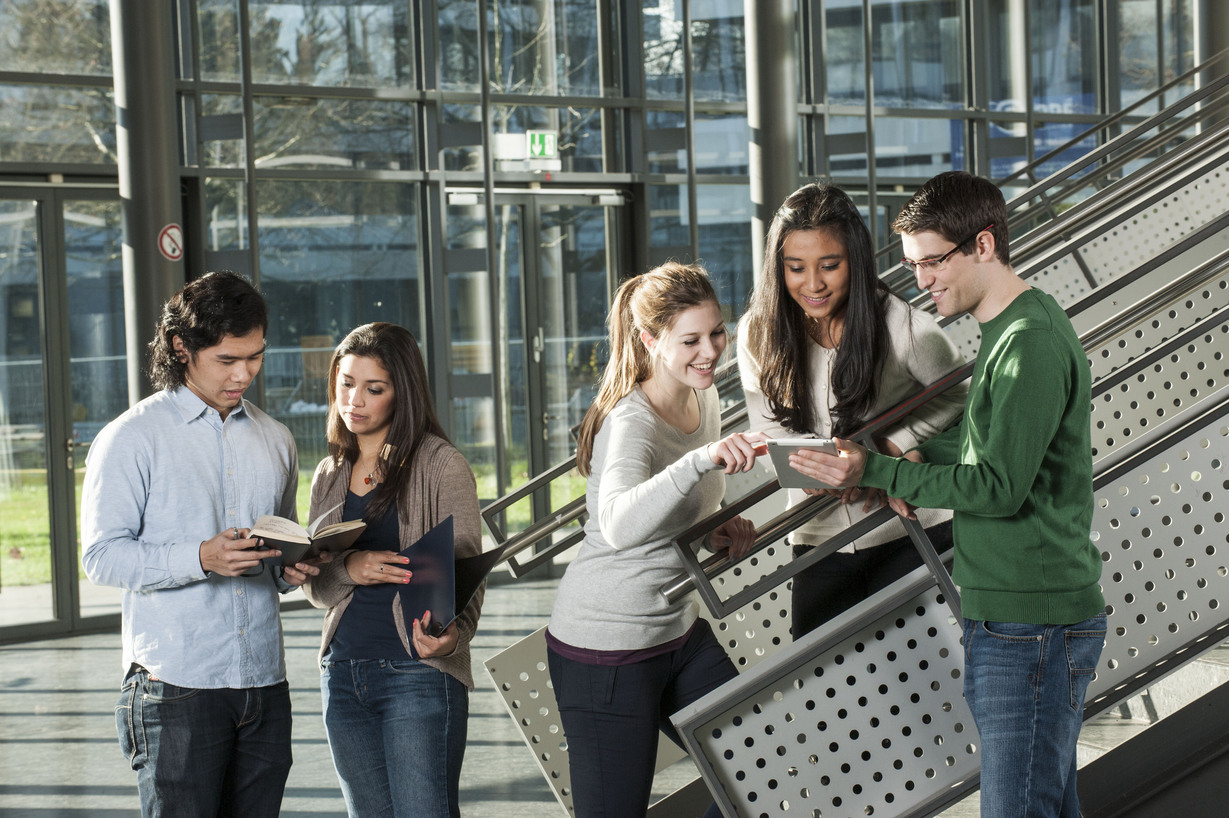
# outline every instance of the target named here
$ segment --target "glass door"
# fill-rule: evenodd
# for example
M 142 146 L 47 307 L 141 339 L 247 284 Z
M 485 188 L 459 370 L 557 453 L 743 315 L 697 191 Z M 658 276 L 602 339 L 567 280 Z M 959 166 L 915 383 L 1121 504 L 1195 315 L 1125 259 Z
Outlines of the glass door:
M 78 535 L 78 505 L 85 453 L 97 430 L 127 407 L 121 255 L 120 204 L 114 190 L 0 189 L 0 446 L 0 639 L 68 632 L 85 616 L 119 613 L 119 589 L 93 587 L 81 574 Z
M 593 397 L 605 362 L 605 321 L 611 295 L 621 272 L 617 239 L 622 197 L 613 195 L 504 191 L 495 194 L 493 223 L 488 230 L 480 194 L 466 193 L 466 204 L 449 208 L 449 289 L 451 317 L 448 362 L 453 440 L 465 453 L 478 478 L 480 496 L 485 503 L 504 495 L 572 455 L 575 443 L 573 435 Z M 504 531 L 514 533 L 583 492 L 584 481 L 574 472 L 507 510 Z M 484 244 L 489 240 L 495 245 L 493 274 Z

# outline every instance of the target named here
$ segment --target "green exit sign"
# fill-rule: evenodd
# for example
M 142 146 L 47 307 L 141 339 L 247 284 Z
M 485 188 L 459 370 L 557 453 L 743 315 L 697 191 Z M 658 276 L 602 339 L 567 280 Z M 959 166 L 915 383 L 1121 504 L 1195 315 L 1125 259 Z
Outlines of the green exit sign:
M 526 132 L 529 159 L 553 159 L 558 158 L 558 131 L 535 130 Z

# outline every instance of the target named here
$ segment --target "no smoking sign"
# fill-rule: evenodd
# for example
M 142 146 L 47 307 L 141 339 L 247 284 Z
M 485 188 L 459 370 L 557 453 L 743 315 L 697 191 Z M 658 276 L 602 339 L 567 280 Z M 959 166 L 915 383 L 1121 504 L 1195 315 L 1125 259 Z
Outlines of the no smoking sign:
M 182 228 L 179 224 L 171 223 L 162 228 L 158 236 L 158 250 L 167 259 L 171 261 L 178 261 L 182 259 L 184 252 L 184 237 Z

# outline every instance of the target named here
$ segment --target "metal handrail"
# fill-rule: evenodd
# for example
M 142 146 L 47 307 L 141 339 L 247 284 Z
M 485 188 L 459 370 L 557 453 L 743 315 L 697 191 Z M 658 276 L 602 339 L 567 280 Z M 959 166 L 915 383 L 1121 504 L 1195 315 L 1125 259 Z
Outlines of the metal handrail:
M 843 532 L 812 551 L 823 549 L 822 555 L 807 554 L 782 566 L 738 594 L 722 601 L 713 586 L 713 579 L 776 542 L 829 506 L 804 503 L 779 516 L 758 532 L 751 549 L 736 563 L 719 553 L 699 563 L 693 548 L 720 524 L 755 505 L 765 497 L 759 490 L 697 523 L 673 540 L 686 569 L 659 589 L 666 601 L 675 603 L 694 590 L 698 592 L 713 615 L 720 618 L 790 578 L 820 558 L 861 535 L 846 537 Z M 1097 349 L 1110 337 L 1141 320 L 1149 305 L 1158 303 L 1158 296 L 1166 297 L 1165 303 L 1198 288 L 1229 270 L 1229 250 L 1223 251 L 1165 286 L 1152 297 L 1135 303 L 1080 335 L 1085 350 Z M 1229 228 L 1229 213 L 1225 213 L 1088 297 L 1066 309 L 1068 316 L 1073 318 L 1102 300 L 1106 296 L 1142 279 L 1204 241 Z M 970 375 L 976 363 L 970 361 L 857 431 L 855 438 L 865 439 L 919 407 Z M 1118 370 L 1095 384 L 1098 394 L 1129 376 Z M 947 585 L 951 577 L 945 572 L 936 575 L 950 604 L 957 599 Z M 1185 345 L 1186 333 L 1165 347 Z M 1036 263 L 1047 267 L 1052 260 L 1043 258 Z M 764 485 L 777 488 L 775 479 Z
M 1210 69 L 1216 63 L 1229 56 L 1229 47 L 1209 58 L 1202 63 L 1187 70 L 1125 108 L 1099 121 L 1066 142 L 1028 163 L 1007 176 L 994 182 L 1000 188 L 1009 185 L 1019 177 L 1035 179 L 1035 170 L 1091 137 L 1096 137 L 1099 132 L 1115 127 L 1130 117 L 1133 112 L 1161 98 L 1170 91 L 1201 73 Z M 1187 107 L 1185 97 L 1162 110 L 1181 110 Z M 894 250 L 894 242 L 876 252 L 876 258 L 891 254 Z M 1081 157 L 1075 164 L 1084 165 L 1086 157 Z
M 500 523 L 500 516 L 508 507 L 543 488 L 575 467 L 574 454 L 483 508 L 482 516 L 497 544 L 506 546 L 501 561 L 509 563 L 516 577 L 578 542 L 584 531 L 575 532 L 539 551 L 529 565 L 518 564 L 516 556 L 572 524 L 586 520 L 583 495 L 534 522 L 526 529 L 509 537 Z M 1138 189 L 1171 179 L 1170 166 L 1191 160 L 1190 156 L 1217 146 L 1214 136 L 1229 127 L 1221 124 L 1214 129 L 1168 152 L 1149 167 L 1134 173 L 1105 193 L 1110 199 L 1094 196 L 1032 231 L 1014 251 L 1020 255 L 1064 241 L 1104 211 L 1108 201 L 1127 200 L 1139 204 Z M 1065 181 L 1092 163 L 1135 140 L 1162 123 L 1175 118 L 1179 112 L 1211 97 L 1229 84 L 1228 75 L 1187 96 L 1084 157 L 1072 166 L 1034 185 L 1008 203 L 1009 208 L 1017 208 L 1045 192 L 1047 183 Z M 1093 127 L 1073 141 L 1081 141 L 1089 135 L 1125 119 L 1130 112 L 1229 55 L 1228 48 L 1124 110 Z M 1185 120 L 1172 130 L 1142 141 L 1138 150 L 1113 162 L 1113 171 L 1175 137 L 1175 131 L 1191 126 Z M 731 360 L 718 369 L 717 380 L 724 396 L 736 383 L 737 361 Z M 723 413 L 723 433 L 745 419 L 745 406 L 736 404 Z M 1022 267 L 1020 273 L 1024 278 L 1070 251 L 1065 249 L 1046 256 L 1046 265 Z M 1201 107 L 1197 116 L 1216 115 L 1225 106 Z M 904 269 L 899 267 L 884 274 L 884 281 L 890 283 Z M 1035 165 L 1064 150 L 1066 145 L 1035 161 Z M 912 299 L 915 306 L 924 307 L 924 298 L 920 295 Z M 1094 183 L 1087 178 L 1080 178 L 1079 187 Z M 890 252 L 892 247 L 885 247 L 880 253 Z M 900 417 L 913 410 L 901 410 Z
M 1036 214 L 1036 208 L 1020 210 L 1036 199 L 1061 199 L 1075 190 L 1096 183 L 1088 177 L 1081 177 L 1065 188 L 1054 189 L 1071 178 L 1172 120 L 1187 108 L 1198 106 L 1191 118 L 1196 122 L 1218 115 L 1225 105 L 1224 101 L 1210 108 L 1200 104 L 1214 97 L 1229 86 L 1229 75 L 1217 79 L 1139 123 L 1131 129 L 1113 138 L 1069 165 L 1035 183 L 1007 201 L 1008 212 L 1018 214 L 1009 219 L 1008 228 Z M 1174 138 L 1177 134 L 1191 126 L 1192 122 L 1183 119 L 1167 131 L 1151 139 L 1145 139 L 1133 149 L 1102 168 L 1104 176 L 1115 173 L 1131 162 L 1152 152 L 1157 146 Z M 912 282 L 912 275 L 897 263 L 881 276 L 890 289 L 898 289 L 905 282 Z M 876 253 L 876 259 L 898 252 L 899 240 L 893 239 Z M 1222 53 L 1204 63 L 1205 68 L 1229 52 Z M 1084 134 L 1083 139 L 1103 126 L 1099 125 Z M 1005 181 L 996 183 L 1001 187 Z

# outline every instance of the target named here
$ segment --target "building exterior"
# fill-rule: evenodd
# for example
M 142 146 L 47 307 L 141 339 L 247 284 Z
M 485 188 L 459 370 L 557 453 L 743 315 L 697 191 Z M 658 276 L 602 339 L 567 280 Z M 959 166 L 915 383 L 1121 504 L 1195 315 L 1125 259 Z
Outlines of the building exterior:
M 84 454 L 96 432 L 144 390 L 138 366 L 159 294 L 208 269 L 234 269 L 256 278 L 272 307 L 268 354 L 258 401 L 294 430 L 306 469 L 323 452 L 324 375 L 331 347 L 355 325 L 381 319 L 406 325 L 423 341 L 441 417 L 478 474 L 481 497 L 494 498 L 565 457 L 601 370 L 608 298 L 620 278 L 670 258 L 701 260 L 713 275 L 731 325 L 742 312 L 755 277 L 758 221 L 775 200 L 754 201 L 760 176 L 774 171 L 779 185 L 824 176 L 855 193 L 879 242 L 898 206 L 929 176 L 954 167 L 1001 179 L 1178 77 L 1227 43 L 1227 12 L 1217 0 L 825 0 L 791 3 L 728 0 L 366 0 L 166 0 L 0 0 L 0 540 L 0 590 L 27 600 L 0 622 L 0 641 L 114 624 L 118 601 L 79 584 L 75 514 Z M 1068 146 L 1048 163 L 1055 169 L 1114 135 L 1111 128 Z M 1128 123 L 1157 110 L 1151 102 L 1130 112 Z M 1174 99 L 1194 87 L 1178 78 Z

